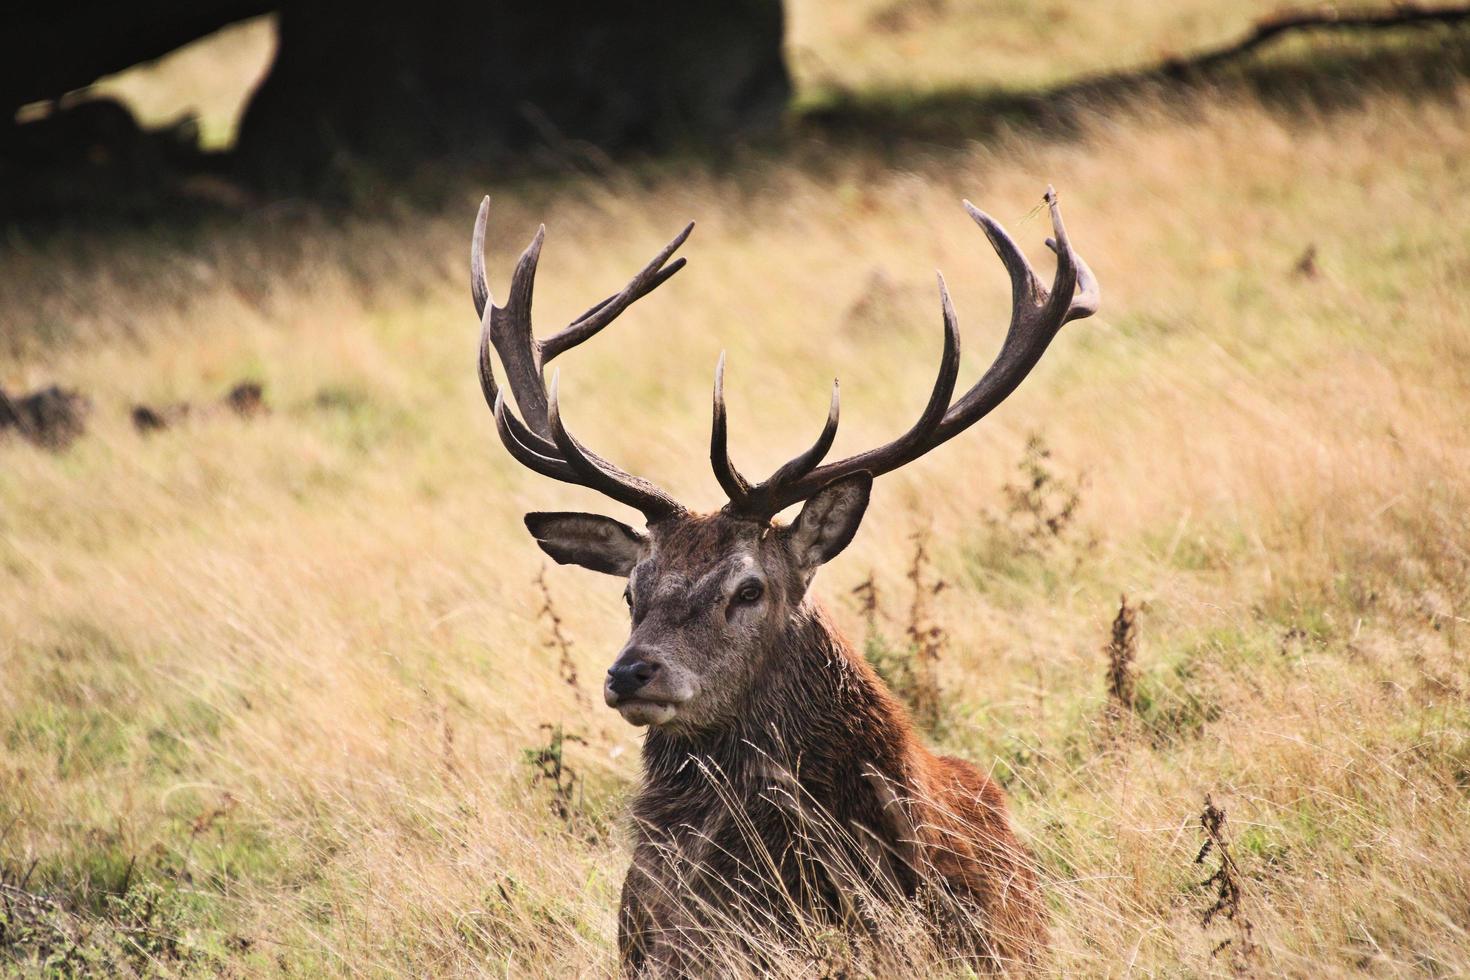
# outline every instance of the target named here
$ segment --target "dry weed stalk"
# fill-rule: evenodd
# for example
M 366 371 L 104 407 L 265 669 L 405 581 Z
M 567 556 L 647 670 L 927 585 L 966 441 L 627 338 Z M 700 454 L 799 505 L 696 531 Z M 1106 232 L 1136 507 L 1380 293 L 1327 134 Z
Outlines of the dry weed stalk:
M 196 816 L 191 826 L 190 833 L 191 838 L 196 838 L 212 829 L 215 823 L 222 818 L 230 814 L 238 805 L 238 801 L 230 792 L 223 792 L 217 805 L 203 811 Z
M 1297 277 L 1307 279 L 1317 279 L 1320 275 L 1320 268 L 1318 262 L 1318 249 L 1316 243 L 1308 244 L 1293 266 L 1293 272 Z
M 870 636 L 876 632 L 880 601 L 880 594 L 877 587 L 874 573 L 870 571 L 866 579 L 851 590 L 851 594 L 856 597 L 858 604 L 858 612 L 863 617 L 866 629 L 866 633 Z
M 1220 866 L 1200 887 L 1214 889 L 1214 902 L 1202 914 L 1202 926 L 1207 929 L 1221 915 L 1235 926 L 1235 936 L 1225 938 L 1212 949 L 1211 957 L 1217 957 L 1229 947 L 1233 947 L 1230 966 L 1238 974 L 1245 974 L 1257 948 L 1252 940 L 1253 924 L 1242 912 L 1243 876 L 1232 854 L 1225 832 L 1226 811 L 1215 806 L 1210 795 L 1206 794 L 1200 822 L 1206 838 L 1195 859 L 1194 864 L 1202 864 L 1212 851 L 1220 856 Z
M 943 700 L 938 678 L 938 666 L 948 634 L 933 616 L 929 600 L 949 586 L 945 580 L 930 575 L 926 532 L 916 530 L 911 536 L 915 548 L 904 577 L 910 586 L 910 599 L 903 628 L 904 643 L 894 643 L 883 631 L 880 620 L 886 618 L 881 602 L 881 595 L 873 573 L 851 590 L 866 627 L 864 650 L 868 660 L 897 696 L 908 705 L 916 722 L 929 731 L 938 730 L 943 719 Z
M 441 754 L 444 767 L 447 773 L 456 778 L 460 775 L 456 761 L 454 748 L 455 734 L 446 703 L 442 705 L 439 712 L 441 723 Z
M 558 657 L 558 671 L 563 681 L 573 692 L 578 702 L 585 707 L 589 701 L 579 685 L 579 674 L 571 652 L 572 642 L 563 629 L 563 620 L 555 605 L 546 577 L 546 566 L 542 565 L 535 580 L 542 597 L 542 604 L 538 612 L 538 617 L 545 619 L 549 625 L 549 636 L 543 643 L 543 647 L 556 650 Z
M 1108 660 L 1107 682 L 1108 686 L 1107 718 L 1116 724 L 1131 716 L 1135 706 L 1136 684 L 1136 664 L 1138 637 L 1137 616 L 1140 607 L 1129 604 L 1126 594 L 1120 596 L 1120 606 L 1112 625 L 1111 637 L 1106 649 Z
M 578 735 L 564 732 L 560 724 L 542 723 L 538 728 L 547 734 L 546 744 L 537 748 L 524 750 L 525 761 L 533 768 L 533 783 L 545 783 L 551 788 L 553 812 L 564 822 L 570 824 L 574 816 L 574 801 L 581 782 L 580 776 L 565 762 L 564 749 L 566 743 L 571 742 L 585 745 L 587 741 Z
M 926 534 L 920 530 L 913 535 L 914 551 L 906 577 L 912 590 L 906 634 L 911 644 L 913 665 L 912 705 L 917 719 L 924 728 L 932 730 L 938 726 L 941 713 L 941 702 L 937 671 L 938 664 L 947 635 L 941 626 L 933 620 L 929 599 L 943 590 L 948 583 L 938 578 L 926 582 L 925 573 L 929 560 Z
M 1085 481 L 1083 477 L 1068 481 L 1054 472 L 1049 463 L 1052 453 L 1041 434 L 1033 433 L 1028 438 L 1023 457 L 1017 465 L 1023 476 L 1022 482 L 1003 484 L 1002 491 L 1007 501 L 1007 515 L 1022 549 L 1040 551 L 1063 537 L 1075 519 Z

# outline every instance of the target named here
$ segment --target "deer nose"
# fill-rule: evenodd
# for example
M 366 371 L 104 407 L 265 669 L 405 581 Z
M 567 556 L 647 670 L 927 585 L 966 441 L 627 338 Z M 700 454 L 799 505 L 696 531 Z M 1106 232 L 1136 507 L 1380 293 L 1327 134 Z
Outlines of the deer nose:
M 608 671 L 608 686 L 615 695 L 622 696 L 631 695 L 646 685 L 658 673 L 659 665 L 638 655 L 630 656 L 626 655 L 618 660 Z

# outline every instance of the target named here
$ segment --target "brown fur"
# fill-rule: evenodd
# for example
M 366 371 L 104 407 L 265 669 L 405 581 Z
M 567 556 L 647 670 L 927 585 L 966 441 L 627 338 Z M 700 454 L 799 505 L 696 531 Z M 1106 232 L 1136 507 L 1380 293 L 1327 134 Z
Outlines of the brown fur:
M 735 702 L 721 705 L 717 718 L 651 728 L 643 752 L 645 782 L 634 804 L 635 854 L 623 891 L 619 940 L 625 968 L 634 976 L 708 973 L 700 932 L 733 907 L 767 910 L 779 928 L 798 916 L 845 926 L 861 925 L 862 913 L 851 908 L 852 876 L 870 878 L 873 891 L 934 902 L 937 938 L 964 951 L 981 968 L 1033 963 L 1045 939 L 1045 915 L 1029 856 L 1008 825 L 1004 794 L 985 774 L 961 759 L 935 756 L 920 742 L 902 705 L 817 606 L 807 600 L 800 571 L 781 547 L 782 530 L 720 516 L 679 518 L 654 532 L 648 564 L 685 580 L 743 545 L 767 551 L 760 564 L 770 572 L 774 627 L 748 663 L 752 678 Z M 812 833 L 811 815 L 839 833 Z M 638 582 L 654 576 L 641 565 Z

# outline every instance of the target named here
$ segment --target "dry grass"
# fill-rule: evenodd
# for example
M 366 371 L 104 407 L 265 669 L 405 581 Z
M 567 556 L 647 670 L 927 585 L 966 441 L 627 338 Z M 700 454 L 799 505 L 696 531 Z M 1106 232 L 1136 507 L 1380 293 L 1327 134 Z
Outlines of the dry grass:
M 790 50 L 798 87 L 806 97 L 833 90 L 862 91 L 878 87 L 928 91 L 971 86 L 1024 89 L 1054 84 L 1080 75 L 1139 65 L 1235 39 L 1255 20 L 1284 6 L 1274 0 L 1188 0 L 1165 4 L 1146 4 L 1131 0 L 1104 0 L 1085 4 L 1023 0 L 847 0 L 795 0 L 788 6 Z
M 818 172 L 764 159 L 724 178 L 676 166 L 606 181 L 492 187 L 492 285 L 503 290 L 514 255 L 541 219 L 549 226 L 536 311 L 545 331 L 617 286 L 689 216 L 699 219 L 687 270 L 562 368 L 568 421 L 594 446 L 699 505 L 719 502 L 702 455 L 714 358 L 729 347 L 735 452 L 754 471 L 783 459 L 816 428 L 833 372 L 847 394 L 839 453 L 890 437 L 920 409 L 939 349 L 932 267 L 942 266 L 956 296 L 973 379 L 1000 340 L 1005 277 L 957 202 L 964 195 L 997 214 L 1043 263 L 1040 189 L 1057 184 L 1074 238 L 1104 284 L 1103 314 L 1067 328 L 1035 376 L 980 429 L 881 484 L 854 548 L 817 580 L 854 636 L 864 625 L 848 594 L 873 569 L 882 595 L 900 597 L 914 530 L 926 529 L 938 579 L 928 614 L 944 631 L 945 748 L 994 769 L 1049 879 L 1057 975 L 1228 974 L 1198 853 L 1203 794 L 1225 809 L 1258 972 L 1291 975 L 1470 973 L 1470 518 L 1470 83 L 1435 99 L 1385 93 L 1329 118 L 1204 102 L 1187 118 L 1142 106 L 1065 145 L 1010 140 L 939 157 L 829 159 Z M 169 240 L 150 232 L 12 244 L 0 274 L 0 307 L 11 326 L 0 380 L 8 389 L 57 380 L 92 396 L 92 432 L 61 456 L 9 441 L 0 457 L 0 878 L 110 931 L 34 918 L 1 936 L 23 957 L 105 931 L 126 968 L 235 973 L 594 975 L 613 970 L 615 897 L 627 857 L 616 819 L 636 777 L 637 736 L 610 712 L 582 704 L 546 643 L 540 556 L 519 523 L 525 509 L 602 507 L 598 500 L 515 469 L 497 445 L 471 369 L 475 330 L 463 269 L 477 186 L 439 214 L 327 221 L 284 209 Z M 1043 550 L 999 547 L 994 515 L 1035 431 L 1061 473 L 1086 475 L 1070 537 Z M 618 585 L 560 568 L 546 576 L 585 696 L 625 630 Z M 1107 736 L 1102 646 L 1121 591 L 1149 606 L 1135 665 L 1133 738 Z M 249 421 L 221 412 L 145 439 L 129 427 L 131 404 L 215 400 L 241 376 L 263 381 L 272 413 Z M 564 726 L 556 753 L 579 777 L 571 821 L 525 760 L 548 741 L 542 724 Z M 143 921 L 115 900 L 123 882 L 166 892 Z M 1292 271 L 1312 246 L 1315 274 Z

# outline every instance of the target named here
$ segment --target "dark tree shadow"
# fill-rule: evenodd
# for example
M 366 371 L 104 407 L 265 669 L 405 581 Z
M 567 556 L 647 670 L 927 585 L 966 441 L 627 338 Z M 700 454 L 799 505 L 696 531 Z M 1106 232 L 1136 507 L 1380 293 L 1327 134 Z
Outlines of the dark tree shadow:
M 1276 110 L 1332 112 L 1358 107 L 1373 95 L 1388 92 L 1435 96 L 1447 94 L 1470 73 L 1470 8 L 1434 11 L 1409 9 L 1385 14 L 1333 19 L 1312 15 L 1261 22 L 1248 36 L 1234 43 L 1146 67 L 1094 75 L 1031 91 L 957 89 L 921 94 L 900 90 L 834 96 L 830 102 L 805 111 L 799 128 L 829 138 L 897 148 L 919 142 L 936 147 L 956 147 L 1018 131 L 1053 139 L 1078 138 L 1088 123 L 1145 103 L 1186 111 L 1201 101 L 1248 98 Z M 1368 34 L 1329 47 L 1311 42 L 1300 35 L 1326 32 Z
M 547 131 L 538 142 L 506 155 L 442 156 L 391 174 L 360 161 L 309 195 L 293 194 L 289 210 L 333 213 L 380 212 L 386 196 L 394 199 L 397 212 L 438 209 L 462 198 L 465 184 L 481 187 L 530 180 L 550 184 L 589 177 L 635 177 L 700 169 L 716 174 L 745 172 L 764 163 L 792 163 L 819 171 L 855 152 L 912 163 L 916 152 L 941 155 L 1012 134 L 1048 140 L 1078 140 L 1098 121 L 1147 107 L 1186 115 L 1209 102 L 1246 99 L 1285 113 L 1343 111 L 1387 91 L 1428 98 L 1448 97 L 1470 73 L 1470 8 L 1401 8 L 1354 17 L 1304 13 L 1261 23 L 1237 42 L 1144 67 L 1087 76 L 1046 88 L 1024 91 L 971 88 L 922 93 L 899 89 L 839 95 L 799 112 L 782 133 L 754 143 L 690 143 L 653 155 L 646 152 L 610 153 Z M 183 155 L 169 133 L 149 134 L 148 153 L 81 179 L 62 168 L 47 168 L 37 185 L 14 179 L 0 182 L 0 222 L 24 239 L 106 228 L 131 229 L 155 235 L 168 228 L 185 229 L 221 215 L 242 216 L 282 201 L 233 180 L 228 157 Z M 1329 44 L 1313 35 L 1336 34 Z

